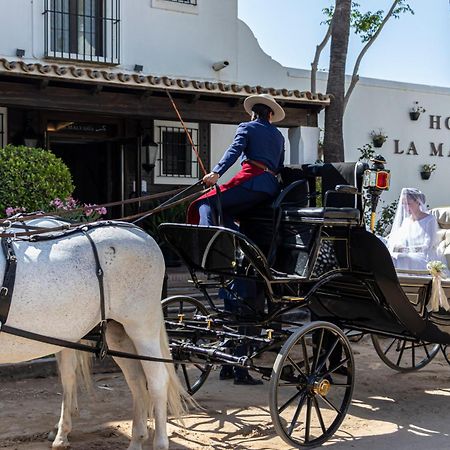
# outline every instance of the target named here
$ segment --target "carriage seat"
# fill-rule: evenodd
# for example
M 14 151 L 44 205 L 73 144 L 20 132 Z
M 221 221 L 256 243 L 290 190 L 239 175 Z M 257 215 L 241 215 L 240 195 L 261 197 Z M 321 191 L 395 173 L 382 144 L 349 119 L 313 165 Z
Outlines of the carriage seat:
M 320 223 L 333 225 L 337 225 L 341 224 L 346 225 L 358 225 L 360 221 L 360 213 L 359 209 L 355 208 L 344 207 L 340 208 L 336 207 L 307 207 L 301 208 L 290 206 L 282 208 L 282 222 Z
M 440 242 L 438 248 L 439 253 L 443 254 L 447 262 L 447 266 L 450 267 L 450 207 L 440 207 L 434 208 L 430 211 L 436 218 L 439 226 L 438 234 Z

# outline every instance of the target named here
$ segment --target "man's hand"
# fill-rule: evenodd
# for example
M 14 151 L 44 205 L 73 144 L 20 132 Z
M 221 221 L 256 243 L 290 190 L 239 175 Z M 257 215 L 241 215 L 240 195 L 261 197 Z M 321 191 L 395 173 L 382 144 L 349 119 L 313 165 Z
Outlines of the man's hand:
M 219 174 L 214 172 L 211 172 L 209 173 L 203 177 L 203 183 L 207 186 L 209 187 L 212 186 L 217 183 L 218 180 L 220 176 Z

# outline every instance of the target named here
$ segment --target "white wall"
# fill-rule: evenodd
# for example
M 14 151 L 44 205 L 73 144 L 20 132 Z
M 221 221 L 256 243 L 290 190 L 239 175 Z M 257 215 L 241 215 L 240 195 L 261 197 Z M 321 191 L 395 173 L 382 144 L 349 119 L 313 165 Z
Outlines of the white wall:
M 398 197 L 402 187 L 417 187 L 425 193 L 430 206 L 450 205 L 450 123 L 445 127 L 445 118 L 450 116 L 450 89 L 368 79 L 361 79 L 351 97 L 344 120 L 345 152 L 346 160 L 356 160 L 360 155 L 357 148 L 371 141 L 369 132 L 382 128 L 389 137 L 381 148 L 375 150 L 384 156 L 388 162 L 387 166 L 391 171 L 391 191 L 382 195 L 384 202 L 390 202 Z M 409 118 L 409 111 L 416 100 L 426 109 L 417 122 Z M 420 178 L 421 164 L 437 164 L 437 169 L 426 182 Z M 441 116 L 441 130 L 430 129 L 430 115 Z M 431 155 L 431 142 L 437 146 L 443 143 L 443 157 Z M 413 141 L 418 154 L 407 154 L 411 142 Z M 396 154 L 395 140 L 399 140 L 398 151 L 403 154 Z

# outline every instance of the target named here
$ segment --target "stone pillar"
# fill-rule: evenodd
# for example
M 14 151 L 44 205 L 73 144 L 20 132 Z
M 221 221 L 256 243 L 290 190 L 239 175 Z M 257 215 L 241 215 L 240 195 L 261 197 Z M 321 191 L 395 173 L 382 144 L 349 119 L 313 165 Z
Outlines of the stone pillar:
M 307 127 L 302 126 L 298 127 L 289 128 L 288 133 L 290 148 L 290 164 L 308 164 L 315 163 L 318 158 L 318 151 L 319 129 L 318 127 Z

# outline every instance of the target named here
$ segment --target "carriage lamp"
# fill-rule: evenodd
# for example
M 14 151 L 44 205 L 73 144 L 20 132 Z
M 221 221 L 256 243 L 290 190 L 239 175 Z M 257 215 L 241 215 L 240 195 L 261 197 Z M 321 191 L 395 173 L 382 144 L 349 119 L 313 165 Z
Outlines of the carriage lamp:
M 364 172 L 363 181 L 363 187 L 367 189 L 369 198 L 371 202 L 370 230 L 374 233 L 376 216 L 376 210 L 380 196 L 382 192 L 389 189 L 390 183 L 390 171 L 385 169 L 384 164 L 385 166 L 386 160 L 381 155 L 377 155 L 371 159 L 372 165 Z
M 157 143 L 155 143 L 148 133 L 142 139 L 141 143 L 141 147 L 144 153 L 145 157 L 145 161 L 142 165 L 142 167 L 148 174 L 153 170 L 155 166 L 159 148 Z

